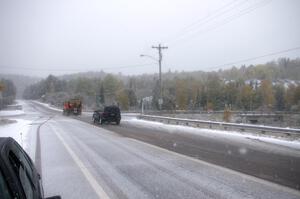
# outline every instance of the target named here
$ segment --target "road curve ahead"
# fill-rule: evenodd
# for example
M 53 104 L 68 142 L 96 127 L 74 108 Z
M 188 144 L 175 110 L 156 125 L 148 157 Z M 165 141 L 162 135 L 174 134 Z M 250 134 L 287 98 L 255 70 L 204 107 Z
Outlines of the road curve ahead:
M 281 198 L 300 198 L 300 193 L 295 190 L 215 165 L 167 150 L 162 148 L 120 135 L 111 131 L 83 122 L 57 114 L 40 128 L 39 134 L 40 138 L 41 166 L 43 181 L 46 195 L 60 194 L 64 198 L 139 198 L 162 198 L 166 199 L 185 198 Z M 40 107 L 35 107 L 38 112 Z

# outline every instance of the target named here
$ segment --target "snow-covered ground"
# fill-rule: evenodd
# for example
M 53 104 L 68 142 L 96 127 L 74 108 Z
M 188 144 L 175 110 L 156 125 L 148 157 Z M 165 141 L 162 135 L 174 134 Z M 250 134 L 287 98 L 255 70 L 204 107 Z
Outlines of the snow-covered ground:
M 40 101 L 35 100 L 34 102 L 41 105 L 47 107 L 45 108 L 52 109 L 53 110 L 62 112 L 62 109 L 57 108 L 46 103 L 38 102 Z
M 18 116 L 23 115 L 26 113 L 22 110 L 1 110 L 0 113 L 0 117 L 5 117 Z
M 36 119 L 36 116 L 33 117 L 27 114 L 31 114 L 30 113 L 23 110 L 23 106 L 26 105 L 23 101 L 17 101 L 17 104 L 10 107 L 14 107 L 18 109 L 17 110 L 9 109 L 0 111 L 0 120 L 2 121 L 0 124 L 0 137 L 11 137 L 17 141 L 27 152 L 31 151 L 30 144 L 31 143 L 30 138 L 31 137 L 29 134 L 32 127 L 32 121 Z
M 164 124 L 163 123 L 144 120 L 137 119 L 135 118 L 131 118 L 133 119 L 129 119 L 123 120 L 123 122 L 127 122 L 132 124 L 136 126 L 139 126 L 145 128 L 149 128 L 166 131 L 166 132 L 170 133 L 177 132 L 188 133 L 197 135 L 210 136 L 227 139 L 252 140 L 264 142 L 283 146 L 293 148 L 299 150 L 300 150 L 300 138 L 292 140 L 282 139 L 284 138 L 268 135 L 260 135 L 248 134 L 244 132 L 243 133 L 236 131 L 226 131 L 220 130 L 204 129 L 192 127 L 178 125 Z
M 11 137 L 15 139 L 27 152 L 28 149 L 28 133 L 30 129 L 31 125 L 30 125 L 32 121 L 23 119 L 15 119 L 16 122 L 8 124 L 0 125 L 0 137 Z
M 22 110 L 1 110 L 0 113 L 0 120 L 2 121 L 0 127 L 0 137 L 11 137 L 15 139 L 23 148 L 27 147 L 25 143 L 26 138 L 29 130 L 31 121 L 22 119 L 17 119 L 14 117 L 18 116 L 25 115 L 25 112 Z

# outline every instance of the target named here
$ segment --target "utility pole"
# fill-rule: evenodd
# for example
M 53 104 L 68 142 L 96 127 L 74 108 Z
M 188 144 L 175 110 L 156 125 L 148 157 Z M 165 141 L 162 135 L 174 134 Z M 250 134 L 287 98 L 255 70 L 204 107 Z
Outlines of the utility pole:
M 161 106 L 163 102 L 162 99 L 162 82 L 161 73 L 162 69 L 161 71 L 162 55 L 162 49 L 168 49 L 168 47 L 166 46 L 161 46 L 161 44 L 157 45 L 159 46 L 152 46 L 152 48 L 157 49 L 158 49 L 159 57 L 158 61 L 159 63 L 159 79 L 160 93 L 160 97 L 159 102 L 160 108 L 161 110 Z

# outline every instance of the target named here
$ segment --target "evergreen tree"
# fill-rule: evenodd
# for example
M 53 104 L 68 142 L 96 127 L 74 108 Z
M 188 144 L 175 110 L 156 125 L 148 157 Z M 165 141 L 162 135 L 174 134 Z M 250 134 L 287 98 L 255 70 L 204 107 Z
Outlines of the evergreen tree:
M 260 93 L 262 97 L 262 104 L 264 108 L 271 109 L 273 107 L 275 99 L 274 100 L 274 95 L 271 81 L 269 80 L 262 80 L 260 88 Z
M 274 87 L 275 97 L 276 101 L 275 99 L 275 109 L 281 111 L 285 109 L 285 90 L 283 86 L 281 85 L 279 85 Z

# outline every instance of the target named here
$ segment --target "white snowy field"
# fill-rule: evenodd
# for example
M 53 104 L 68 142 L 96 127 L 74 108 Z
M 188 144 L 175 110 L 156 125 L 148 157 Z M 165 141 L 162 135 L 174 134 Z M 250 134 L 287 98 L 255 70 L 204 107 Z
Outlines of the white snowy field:
M 122 122 L 127 122 L 131 124 L 145 128 L 150 128 L 154 130 L 161 130 L 165 131 L 169 133 L 178 133 L 178 132 L 191 134 L 198 135 L 214 137 L 220 139 L 228 139 L 244 141 L 249 141 L 249 139 L 255 141 L 259 141 L 292 148 L 295 149 L 300 150 L 300 135 L 298 139 L 290 140 L 275 136 L 267 135 L 252 134 L 243 132 L 243 133 L 236 131 L 232 131 L 216 130 L 199 128 L 179 125 L 166 124 L 158 122 L 143 120 L 135 118 L 126 119 Z
M 0 137 L 11 137 L 17 141 L 27 152 L 31 150 L 29 144 L 30 146 L 30 137 L 29 133 L 32 127 L 32 122 L 34 118 L 28 116 L 26 112 L 23 109 L 24 102 L 22 101 L 17 101 L 16 108 L 17 106 L 21 107 L 21 110 L 1 110 L 0 113 Z
M 18 116 L 23 115 L 26 113 L 22 110 L 1 110 L 0 113 L 0 117 L 7 117 Z
M 39 101 L 35 100 L 34 101 L 34 102 L 43 106 L 49 109 L 51 109 L 57 111 L 62 112 L 62 109 L 57 108 L 46 103 L 43 103 Z
M 28 150 L 28 133 L 30 129 L 31 125 L 30 125 L 32 121 L 23 119 L 13 119 L 17 122 L 6 124 L 0 125 L 0 137 L 11 137 L 15 139 L 25 150 Z

